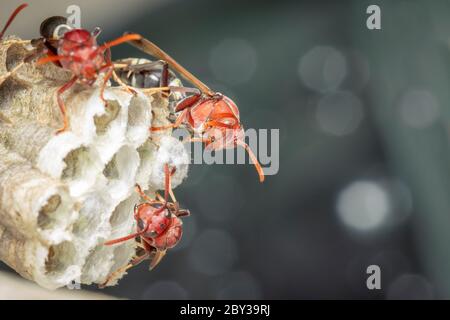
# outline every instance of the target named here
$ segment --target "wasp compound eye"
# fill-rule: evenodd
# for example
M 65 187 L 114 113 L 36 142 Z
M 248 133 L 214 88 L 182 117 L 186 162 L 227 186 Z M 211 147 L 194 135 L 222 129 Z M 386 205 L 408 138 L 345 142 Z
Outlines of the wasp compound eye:
M 48 39 L 59 39 L 60 36 L 61 38 L 61 33 L 65 32 L 71 29 L 71 27 L 67 25 L 67 18 L 62 16 L 53 16 L 46 19 L 41 23 L 40 28 L 40 34 L 43 38 Z M 56 30 L 58 33 L 54 34 Z
M 147 233 L 150 238 L 155 238 L 158 234 L 155 230 L 151 230 L 151 231 Z
M 138 224 L 138 228 L 141 230 L 143 230 L 145 228 L 145 224 L 143 220 L 142 219 L 138 219 L 137 224 Z

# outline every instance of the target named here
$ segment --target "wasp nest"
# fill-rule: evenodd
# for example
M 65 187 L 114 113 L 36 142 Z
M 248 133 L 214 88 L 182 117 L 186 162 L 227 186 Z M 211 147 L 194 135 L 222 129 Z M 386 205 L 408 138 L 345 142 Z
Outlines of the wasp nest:
M 13 75 L 0 84 L 0 259 L 24 277 L 33 281 L 46 288 L 54 289 L 76 281 L 85 284 L 102 283 L 110 272 L 127 263 L 135 252 L 135 241 L 129 241 L 117 246 L 103 246 L 105 240 L 126 235 L 135 231 L 133 208 L 140 200 L 134 190 L 135 183 L 139 183 L 143 189 L 153 192 L 163 186 L 163 163 L 168 162 L 178 167 L 173 187 L 180 183 L 187 174 L 187 155 L 178 139 L 170 137 L 170 131 L 161 132 L 149 139 L 151 123 L 167 123 L 168 101 L 159 95 L 147 96 L 139 92 L 135 97 L 119 87 L 108 87 L 104 93 L 108 103 L 106 109 L 100 98 L 98 86 L 88 87 L 77 84 L 63 96 L 68 112 L 71 130 L 58 135 L 54 132 L 61 126 L 62 120 L 55 96 L 57 89 L 71 78 L 70 73 L 52 64 L 37 67 L 32 63 L 27 63 Z M 23 44 L 13 42 L 14 38 L 9 38 L 0 43 L 0 76 L 15 68 L 30 52 Z

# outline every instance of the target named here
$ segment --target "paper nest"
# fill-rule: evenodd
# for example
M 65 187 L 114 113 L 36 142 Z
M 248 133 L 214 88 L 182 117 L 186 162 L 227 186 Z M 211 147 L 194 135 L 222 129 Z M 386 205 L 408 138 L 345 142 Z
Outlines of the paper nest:
M 100 98 L 98 86 L 88 87 L 76 84 L 64 97 L 69 116 L 71 130 L 59 135 L 54 134 L 62 122 L 55 95 L 57 89 L 71 78 L 70 73 L 52 64 L 37 67 L 32 63 L 28 63 L 15 74 L 0 85 L 0 259 L 24 277 L 52 290 L 76 281 L 83 284 L 102 283 L 111 272 L 128 263 L 135 251 L 136 242 L 130 241 L 114 246 L 103 246 L 105 240 L 123 236 L 135 231 L 133 212 L 134 205 L 142 201 L 134 191 L 136 182 L 150 194 L 164 186 L 163 164 L 168 162 L 177 168 L 173 181 L 173 187 L 178 186 L 187 175 L 189 158 L 182 143 L 170 135 L 170 130 L 150 136 L 149 126 L 167 124 L 168 102 L 159 95 L 147 96 L 139 92 L 136 97 L 117 87 L 108 87 L 104 93 L 109 103 L 106 109 Z M 26 48 L 19 44 L 11 45 L 12 38 L 6 38 L 0 45 L 0 76 L 10 70 L 28 54 Z

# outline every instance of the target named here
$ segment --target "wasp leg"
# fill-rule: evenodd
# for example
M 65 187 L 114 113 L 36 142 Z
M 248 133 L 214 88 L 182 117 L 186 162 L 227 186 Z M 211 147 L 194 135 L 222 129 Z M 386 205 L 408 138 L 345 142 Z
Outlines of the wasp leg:
M 131 87 L 125 84 L 120 78 L 115 71 L 116 67 L 117 68 L 119 67 L 114 63 L 112 62 L 111 57 L 111 51 L 109 47 L 106 51 L 106 62 L 112 65 L 112 76 L 114 80 L 115 81 L 126 91 L 129 93 L 134 95 L 135 97 L 137 94 L 137 92 Z
M 114 69 L 113 69 L 112 65 L 106 65 L 100 69 L 100 73 L 101 72 L 106 70 L 106 73 L 104 77 L 102 85 L 100 91 L 100 98 L 103 102 L 106 108 L 108 105 L 108 103 L 104 96 L 104 93 L 107 83 L 111 77 L 113 73 Z
M 110 48 L 106 48 L 105 58 L 107 65 L 110 65 L 112 69 L 111 74 L 106 81 L 112 76 L 114 80 L 115 81 L 126 91 L 130 94 L 133 94 L 135 97 L 138 93 L 131 87 L 125 84 L 118 76 L 115 71 L 116 65 L 112 62 L 111 57 L 111 52 Z
M 177 205 L 177 201 L 174 194 L 172 189 L 171 178 L 172 176 L 175 172 L 176 168 L 173 168 L 171 171 L 168 164 L 167 163 L 164 165 L 165 177 L 165 198 L 166 204 L 168 200 L 168 196 L 169 194 L 171 198 L 173 203 Z
M 127 265 L 120 268 L 110 274 L 103 283 L 99 285 L 99 288 L 104 288 L 113 280 L 119 275 L 142 262 L 150 257 L 150 254 L 146 251 L 144 254 L 138 257 L 133 258 L 133 260 L 128 264 Z
M 157 249 L 152 259 L 151 260 L 150 264 L 149 269 L 152 270 L 157 266 L 165 255 L 166 254 L 166 250 L 159 250 Z
M 123 89 L 129 93 L 134 95 L 135 96 L 137 95 L 137 91 L 132 88 L 134 87 L 129 86 L 122 81 L 115 71 L 114 69 L 112 74 L 114 81 L 116 81 Z
M 136 192 L 146 201 L 149 203 L 154 203 L 159 201 L 152 199 L 147 195 L 145 194 L 139 184 L 136 184 L 135 187 Z
M 147 92 L 162 92 L 164 97 L 168 97 L 170 94 L 170 88 L 168 88 L 169 84 L 169 66 L 167 62 L 163 60 L 158 60 L 156 61 L 139 64 L 132 64 L 130 63 L 123 68 L 124 69 L 129 71 L 128 76 L 130 76 L 132 72 L 137 72 L 142 71 L 151 70 L 155 67 L 160 66 L 161 68 L 161 75 L 159 84 L 159 88 L 145 88 L 148 89 L 157 89 Z M 118 83 L 120 82 L 116 80 Z
M 58 89 L 57 94 L 57 100 L 61 113 L 63 117 L 63 127 L 59 129 L 58 129 L 56 133 L 59 134 L 64 132 L 68 129 L 69 125 L 69 123 L 66 112 L 66 108 L 63 100 L 61 96 L 61 95 L 75 84 L 78 78 L 79 77 L 75 76 L 72 79 L 60 88 Z
M 166 126 L 156 127 L 152 127 L 151 126 L 150 131 L 159 131 L 163 130 L 172 129 L 179 127 L 186 119 L 189 111 L 189 109 L 184 109 L 180 115 L 179 115 L 174 123 Z
M 162 66 L 160 82 L 160 87 L 168 87 L 169 83 L 169 66 L 167 62 L 163 60 L 158 60 L 161 62 Z M 162 94 L 164 97 L 168 98 L 170 94 L 170 90 L 166 90 L 168 91 L 163 91 Z

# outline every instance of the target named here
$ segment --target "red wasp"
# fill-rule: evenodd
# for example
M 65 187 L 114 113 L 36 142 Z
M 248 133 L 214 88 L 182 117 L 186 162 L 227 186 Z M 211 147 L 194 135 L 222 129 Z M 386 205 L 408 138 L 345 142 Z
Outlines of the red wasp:
M 200 92 L 194 93 L 180 101 L 175 108 L 175 111 L 178 115 L 174 123 L 168 126 L 160 127 L 152 127 L 151 130 L 155 131 L 178 127 L 183 124 L 192 130 L 198 137 L 191 138 L 190 141 L 200 141 L 205 143 L 207 149 L 212 150 L 218 150 L 230 148 L 234 148 L 239 145 L 245 148 L 254 164 L 259 176 L 260 183 L 264 181 L 264 173 L 256 157 L 244 140 L 245 137 L 243 128 L 240 121 L 239 111 L 235 103 L 229 98 L 219 93 L 213 91 L 178 63 L 174 59 L 153 43 L 142 37 L 140 39 L 131 41 L 130 44 L 147 53 L 167 62 L 169 66 L 179 73 L 198 88 Z M 161 90 L 171 89 L 161 87 Z
M 104 91 L 107 83 L 113 74 L 114 70 L 113 64 L 111 60 L 110 48 L 125 42 L 133 40 L 139 40 L 141 36 L 134 34 L 128 34 L 106 43 L 100 46 L 96 42 L 101 29 L 97 28 L 91 33 L 84 29 L 73 29 L 66 25 L 66 18 L 57 16 L 48 18 L 42 23 L 40 28 L 41 38 L 31 41 L 31 44 L 35 46 L 35 52 L 25 59 L 27 61 L 44 51 L 49 55 L 42 58 L 37 61 L 37 65 L 53 62 L 65 69 L 70 70 L 73 74 L 73 78 L 57 90 L 57 102 L 63 116 L 63 127 L 56 132 L 59 133 L 66 131 L 69 125 L 65 106 L 61 96 L 66 91 L 78 81 L 84 84 L 91 86 L 95 83 L 100 73 L 105 73 L 102 85 L 100 91 L 100 96 L 106 106 L 106 101 L 104 97 Z M 9 19 L 5 27 L 0 34 L 0 40 L 8 27 L 19 12 L 27 6 L 27 4 L 21 4 L 13 13 Z M 23 64 L 23 62 L 12 71 L 7 74 L 6 77 L 10 75 Z M 66 28 L 59 28 L 62 26 Z
M 170 171 L 168 164 L 164 165 L 165 175 L 165 186 L 164 199 L 157 194 L 157 199 L 152 199 L 145 194 L 137 184 L 136 190 L 146 202 L 135 206 L 134 211 L 134 215 L 137 225 L 137 232 L 124 237 L 108 241 L 103 244 L 108 245 L 112 245 L 140 237 L 140 254 L 136 257 L 127 265 L 114 272 L 110 275 L 102 286 L 104 286 L 112 280 L 116 275 L 121 273 L 147 259 L 151 259 L 150 266 L 150 271 L 161 261 L 167 250 L 174 247 L 180 240 L 182 236 L 182 222 L 179 217 L 184 217 L 190 214 L 188 210 L 180 209 L 179 208 L 171 187 L 171 177 L 174 173 L 174 170 Z M 170 194 L 172 202 L 167 201 Z
M 96 39 L 99 33 L 99 29 L 95 29 L 92 33 L 84 29 L 74 29 L 64 33 L 64 35 L 58 40 L 56 50 L 56 55 L 49 51 L 48 56 L 38 60 L 38 65 L 50 62 L 59 62 L 62 68 L 70 70 L 73 74 L 73 77 L 57 91 L 57 99 L 59 107 L 63 116 L 63 127 L 56 132 L 59 133 L 66 131 L 69 125 L 66 113 L 66 109 L 63 101 L 61 95 L 78 81 L 91 87 L 97 79 L 100 73 L 105 72 L 105 74 L 100 92 L 101 99 L 106 103 L 104 96 L 104 91 L 107 83 L 113 73 L 114 69 L 109 48 L 131 40 L 136 40 L 141 38 L 136 34 L 128 34 L 99 46 Z

